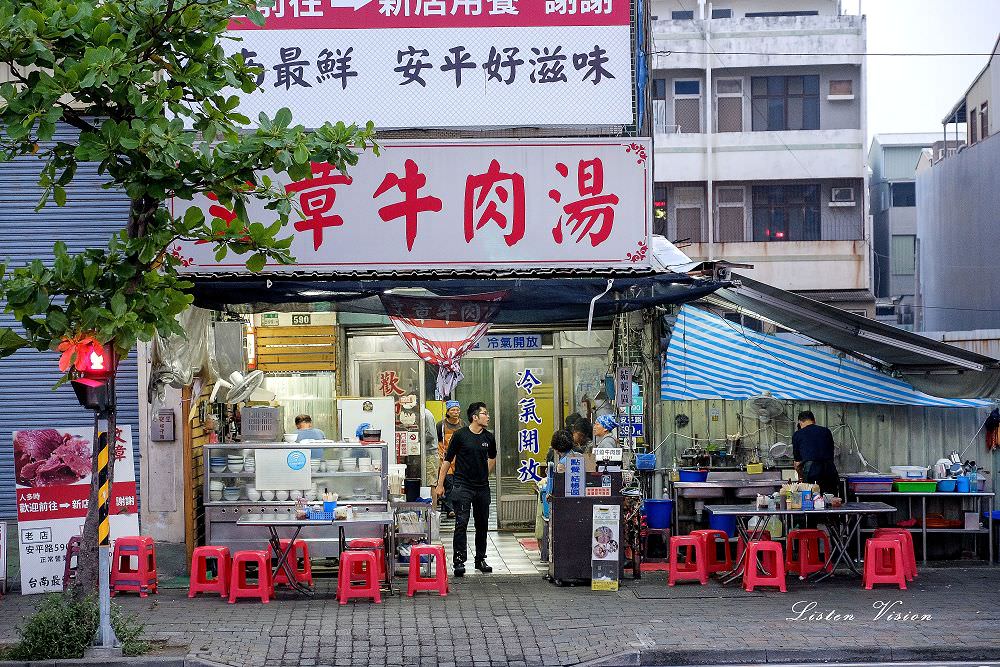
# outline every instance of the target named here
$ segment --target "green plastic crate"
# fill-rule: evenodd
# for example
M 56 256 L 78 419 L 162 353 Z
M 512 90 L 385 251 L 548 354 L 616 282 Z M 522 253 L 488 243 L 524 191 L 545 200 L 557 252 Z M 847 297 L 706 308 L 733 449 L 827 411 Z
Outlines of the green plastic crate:
M 896 480 L 893 485 L 895 491 L 903 493 L 926 493 L 935 492 L 937 487 L 936 481 L 932 480 Z

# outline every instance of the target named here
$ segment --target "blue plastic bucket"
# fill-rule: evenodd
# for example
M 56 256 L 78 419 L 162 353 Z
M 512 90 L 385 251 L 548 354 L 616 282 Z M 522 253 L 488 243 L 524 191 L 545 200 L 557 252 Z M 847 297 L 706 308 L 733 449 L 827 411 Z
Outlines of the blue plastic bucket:
M 729 538 L 736 536 L 737 531 L 736 526 L 736 516 L 720 515 L 710 511 L 709 522 L 709 528 L 715 530 L 720 530 L 725 532 Z
M 709 470 L 705 469 L 679 469 L 679 482 L 706 482 Z
M 673 500 L 669 499 L 648 499 L 644 501 L 643 505 L 647 518 L 647 524 L 650 528 L 659 529 L 665 529 L 670 527 L 673 507 Z

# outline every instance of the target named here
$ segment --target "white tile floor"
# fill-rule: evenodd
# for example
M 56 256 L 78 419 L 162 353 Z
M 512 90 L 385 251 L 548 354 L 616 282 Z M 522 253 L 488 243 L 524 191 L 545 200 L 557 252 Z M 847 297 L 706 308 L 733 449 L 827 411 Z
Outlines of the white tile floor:
M 526 550 L 517 538 L 534 538 L 533 533 L 514 533 L 489 531 L 486 559 L 493 568 L 495 574 L 520 575 L 540 575 L 547 572 L 547 564 L 541 563 L 539 550 Z M 467 536 L 469 550 L 466 576 L 485 576 L 474 568 L 474 529 L 470 525 Z M 453 525 L 442 525 L 441 540 L 445 548 L 449 564 L 451 563 L 453 538 Z

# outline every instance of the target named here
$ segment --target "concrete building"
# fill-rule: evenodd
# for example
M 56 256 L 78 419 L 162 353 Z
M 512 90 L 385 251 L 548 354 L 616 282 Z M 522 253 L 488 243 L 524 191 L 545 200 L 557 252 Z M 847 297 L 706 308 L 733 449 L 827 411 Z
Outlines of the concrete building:
M 1000 133 L 990 117 L 990 108 L 996 109 L 1000 103 L 1000 42 L 998 38 L 989 61 L 964 94 L 942 121 L 947 136 L 967 139 L 968 145 L 934 162 L 923 161 L 916 180 L 918 255 L 917 270 L 917 331 L 965 331 L 1000 328 L 1000 277 L 998 273 L 996 248 L 997 214 L 1000 208 Z
M 938 133 L 893 133 L 876 135 L 873 139 L 868 158 L 871 172 L 869 184 L 869 204 L 872 218 L 873 268 L 873 292 L 876 298 L 876 317 L 880 321 L 912 330 L 914 321 L 913 305 L 916 292 L 915 280 L 917 217 L 915 184 L 918 162 L 924 149 L 929 151 L 928 159 L 932 160 L 948 151 L 954 152 L 957 147 L 954 139 L 945 144 Z
M 750 277 L 781 288 L 801 292 L 858 313 L 874 316 L 869 225 L 865 201 L 865 22 L 862 16 L 844 15 L 837 0 L 722 0 L 709 4 L 692 0 L 654 0 L 652 79 L 655 168 L 656 231 L 677 242 L 692 259 L 718 259 L 754 265 Z

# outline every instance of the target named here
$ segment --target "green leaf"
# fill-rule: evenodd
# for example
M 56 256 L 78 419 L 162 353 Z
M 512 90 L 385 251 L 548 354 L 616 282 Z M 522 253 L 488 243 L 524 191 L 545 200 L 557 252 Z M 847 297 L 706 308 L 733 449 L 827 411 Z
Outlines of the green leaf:
M 8 356 L 12 354 L 18 350 L 29 346 L 29 341 L 19 335 L 9 328 L 4 327 L 0 327 L 0 358 Z
M 264 267 L 266 262 L 266 258 L 264 254 L 258 253 L 252 256 L 247 260 L 246 265 L 248 270 L 254 273 L 259 273 Z
M 66 192 L 64 187 L 60 185 L 54 185 L 53 188 L 53 194 L 56 204 L 61 207 L 65 206 L 66 200 Z
M 274 125 L 281 128 L 288 127 L 292 120 L 292 115 L 290 110 L 286 107 L 283 107 L 276 112 L 274 119 Z

